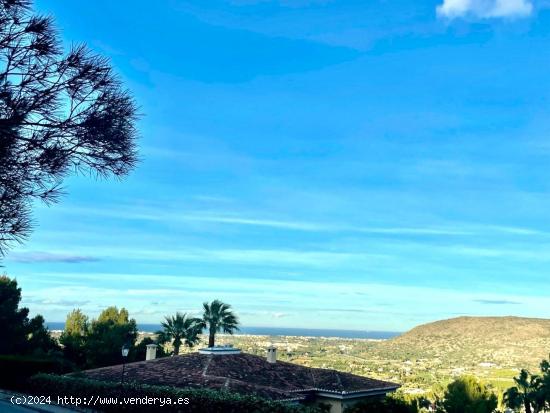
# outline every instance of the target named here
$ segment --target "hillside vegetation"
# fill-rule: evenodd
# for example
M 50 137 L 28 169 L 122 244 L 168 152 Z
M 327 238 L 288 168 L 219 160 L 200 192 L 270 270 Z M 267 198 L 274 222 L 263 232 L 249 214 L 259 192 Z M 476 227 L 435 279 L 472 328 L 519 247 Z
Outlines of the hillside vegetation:
M 393 381 L 403 385 L 400 391 L 417 396 L 422 394 L 433 399 L 434 395 L 442 396 L 445 386 L 456 378 L 465 375 L 473 375 L 487 383 L 499 394 L 514 385 L 513 377 L 518 375 L 521 368 L 526 368 L 536 373 L 541 360 L 550 357 L 550 320 L 514 317 L 459 317 L 421 325 L 391 340 L 350 339 L 331 337 L 229 335 L 221 334 L 216 341 L 220 344 L 231 344 L 248 353 L 265 356 L 267 347 L 274 344 L 278 349 L 278 359 L 312 367 L 329 368 L 374 378 Z M 196 352 L 196 348 L 207 345 L 208 337 L 203 335 L 195 348 L 182 347 L 181 352 Z M 155 337 L 150 333 L 141 333 L 139 339 Z M 171 350 L 170 344 L 166 350 Z
M 278 347 L 280 359 L 313 367 L 333 368 L 339 370 L 401 383 L 405 392 L 428 392 L 464 374 L 472 374 L 487 381 L 500 390 L 504 390 L 513 385 L 512 379 L 522 367 L 536 371 L 541 360 L 548 357 L 550 350 L 550 320 L 513 317 L 460 317 L 421 325 L 398 337 L 385 341 L 354 339 L 280 336 L 224 336 L 221 341 L 231 343 L 247 352 L 264 356 L 266 347 L 273 343 Z
M 542 358 L 547 358 L 550 351 L 550 319 L 511 317 L 459 317 L 451 319 L 439 321 L 419 326 L 400 336 L 382 343 L 377 349 L 379 353 L 402 358 L 428 359 L 450 365 L 458 365 L 462 367 L 468 367 L 482 363 L 492 363 L 501 367 L 536 367 Z

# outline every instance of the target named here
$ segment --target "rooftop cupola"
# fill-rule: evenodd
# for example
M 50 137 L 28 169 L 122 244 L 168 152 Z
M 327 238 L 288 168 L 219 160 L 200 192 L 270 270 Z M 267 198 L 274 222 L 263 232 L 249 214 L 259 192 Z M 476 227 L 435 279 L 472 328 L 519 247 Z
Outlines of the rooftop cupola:
M 241 350 L 237 348 L 235 348 L 231 345 L 224 345 L 222 346 L 218 346 L 203 348 L 202 348 L 197 351 L 201 354 L 220 355 L 236 354 L 240 354 Z

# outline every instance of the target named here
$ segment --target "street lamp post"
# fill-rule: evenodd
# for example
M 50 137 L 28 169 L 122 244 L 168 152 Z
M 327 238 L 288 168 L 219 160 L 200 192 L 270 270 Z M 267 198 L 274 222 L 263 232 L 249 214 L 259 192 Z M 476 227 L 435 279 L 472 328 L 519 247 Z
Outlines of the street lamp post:
M 121 350 L 123 361 L 122 369 L 121 382 L 121 387 L 123 387 L 124 381 L 125 365 L 125 361 L 128 355 L 129 351 L 129 347 L 125 344 L 126 345 L 123 345 Z

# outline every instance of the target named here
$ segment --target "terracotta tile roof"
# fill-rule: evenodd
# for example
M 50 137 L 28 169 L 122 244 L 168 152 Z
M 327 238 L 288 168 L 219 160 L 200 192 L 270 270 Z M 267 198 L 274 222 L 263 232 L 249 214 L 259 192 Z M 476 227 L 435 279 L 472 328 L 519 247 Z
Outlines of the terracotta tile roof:
M 300 392 L 322 391 L 343 395 L 356 392 L 365 392 L 385 389 L 390 392 L 400 386 L 396 384 L 327 369 L 310 368 L 281 361 L 272 364 L 267 362 L 265 358 L 249 354 L 213 355 L 192 353 L 183 355 L 127 364 L 125 368 L 125 380 L 157 385 L 167 385 L 179 387 L 206 387 L 216 389 L 226 389 L 245 394 L 254 393 L 263 397 L 279 400 L 305 398 Z M 99 380 L 120 381 L 122 365 L 83 371 L 86 377 Z

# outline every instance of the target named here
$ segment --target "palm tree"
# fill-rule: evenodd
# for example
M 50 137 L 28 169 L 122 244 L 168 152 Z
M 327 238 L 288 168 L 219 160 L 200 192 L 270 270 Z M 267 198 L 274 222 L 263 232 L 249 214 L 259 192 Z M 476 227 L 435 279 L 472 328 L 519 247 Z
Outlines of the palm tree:
M 546 404 L 550 405 L 550 360 L 544 360 L 540 363 L 540 367 L 542 374 L 539 379 L 539 389 L 540 399 L 543 400 Z
M 202 319 L 189 317 L 186 313 L 181 313 L 177 312 L 175 316 L 166 316 L 165 321 L 161 323 L 163 330 L 157 332 L 159 343 L 171 342 L 174 349 L 174 355 L 178 355 L 180 347 L 184 342 L 188 347 L 192 347 L 200 341 L 199 335 L 202 331 Z
M 233 312 L 230 305 L 219 300 L 215 300 L 210 303 L 203 303 L 203 309 L 204 309 L 201 328 L 207 328 L 209 332 L 209 336 L 208 347 L 214 347 L 215 343 L 215 337 L 216 333 L 220 332 L 232 334 L 239 330 L 238 327 L 239 322 L 237 317 Z
M 507 390 L 504 394 L 504 400 L 507 406 L 517 411 L 523 407 L 525 413 L 540 412 L 543 407 L 545 402 L 541 397 L 541 381 L 539 376 L 529 374 L 528 370 L 522 369 L 518 377 L 514 377 L 515 386 Z

